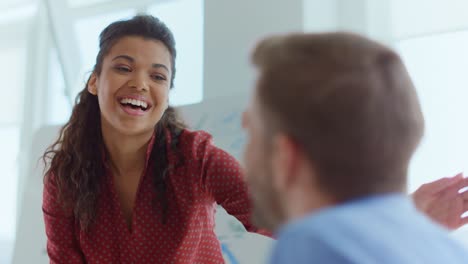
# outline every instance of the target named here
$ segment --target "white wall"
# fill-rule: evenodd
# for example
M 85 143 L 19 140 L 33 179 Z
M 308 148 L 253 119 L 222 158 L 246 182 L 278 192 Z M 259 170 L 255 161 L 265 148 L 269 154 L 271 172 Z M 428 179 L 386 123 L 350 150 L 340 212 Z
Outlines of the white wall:
M 339 24 L 338 17 L 338 12 L 339 0 L 330 0 L 326 1 L 320 0 L 304 0 L 303 7 L 304 23 L 304 30 L 308 32 L 315 32 L 332 31 L 337 29 Z
M 249 93 L 252 87 L 253 73 L 249 60 L 249 56 L 256 42 L 263 37 L 273 33 L 298 32 L 304 31 L 313 32 L 336 30 L 343 30 L 356 32 L 367 35 L 384 42 L 391 42 L 389 23 L 388 0 L 329 0 L 325 1 L 321 0 L 258 0 L 254 1 L 242 0 L 238 1 L 220 0 L 205 0 L 204 20 L 204 99 L 208 99 L 232 95 Z
M 256 42 L 263 36 L 273 33 L 299 31 L 303 31 L 303 0 L 254 0 L 240 0 L 236 1 L 226 0 L 205 0 L 204 25 L 204 99 L 214 98 L 224 96 L 249 93 L 252 86 L 253 73 L 249 61 L 249 55 Z
M 365 35 L 382 42 L 390 44 L 392 40 L 392 36 L 390 14 L 390 0 L 335 0 L 326 1 L 318 0 L 304 0 L 304 29 L 308 32 L 337 31 L 335 30 L 356 32 Z

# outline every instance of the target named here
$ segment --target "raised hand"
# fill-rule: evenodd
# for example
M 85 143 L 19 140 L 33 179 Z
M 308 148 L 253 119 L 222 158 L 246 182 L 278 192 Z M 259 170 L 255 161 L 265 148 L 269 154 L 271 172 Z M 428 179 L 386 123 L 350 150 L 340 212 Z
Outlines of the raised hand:
M 417 189 L 412 195 L 412 197 L 417 208 L 423 212 L 436 222 L 452 230 L 456 229 L 468 223 L 468 216 L 461 217 L 464 213 L 468 211 L 468 191 L 460 192 L 460 190 L 468 186 L 468 178 L 464 178 L 462 172 L 453 177 L 448 177 L 424 184 Z

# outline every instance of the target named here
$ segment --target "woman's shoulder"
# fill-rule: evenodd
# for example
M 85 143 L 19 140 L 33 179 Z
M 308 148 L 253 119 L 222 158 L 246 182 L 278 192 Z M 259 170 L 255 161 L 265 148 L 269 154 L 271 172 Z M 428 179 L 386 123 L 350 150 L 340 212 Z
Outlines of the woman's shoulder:
M 201 161 L 205 160 L 211 156 L 225 156 L 229 155 L 224 151 L 216 146 L 210 133 L 202 130 L 196 130 L 184 129 L 179 136 L 178 148 L 182 151 L 185 158 L 186 159 Z
M 201 130 L 195 131 L 187 129 L 184 129 L 179 137 L 179 142 L 178 146 L 184 154 L 185 158 L 198 161 L 203 162 L 214 159 L 218 160 L 227 160 L 232 161 L 236 159 L 229 154 L 229 153 L 221 149 L 215 145 L 212 135 L 210 133 Z
M 196 130 L 196 131 L 188 129 L 184 129 L 179 137 L 179 145 L 185 152 L 189 152 L 192 154 L 197 156 L 203 153 L 209 147 L 213 144 L 213 139 L 212 135 L 205 131 L 201 130 Z

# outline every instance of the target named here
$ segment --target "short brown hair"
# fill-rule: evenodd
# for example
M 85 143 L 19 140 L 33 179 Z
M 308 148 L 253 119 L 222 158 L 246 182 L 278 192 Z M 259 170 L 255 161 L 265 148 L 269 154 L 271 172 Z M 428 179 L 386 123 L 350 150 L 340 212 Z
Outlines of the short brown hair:
M 415 89 L 407 71 L 400 58 L 395 52 L 381 44 L 351 33 L 326 33 L 324 34 L 297 34 L 270 37 L 260 42 L 254 51 L 252 59 L 261 72 L 257 85 L 257 94 L 267 127 L 274 133 L 280 131 L 286 133 L 300 145 L 317 170 L 319 186 L 333 195 L 338 202 L 376 193 L 399 192 L 405 190 L 408 166 L 409 162 L 423 135 L 424 121 Z

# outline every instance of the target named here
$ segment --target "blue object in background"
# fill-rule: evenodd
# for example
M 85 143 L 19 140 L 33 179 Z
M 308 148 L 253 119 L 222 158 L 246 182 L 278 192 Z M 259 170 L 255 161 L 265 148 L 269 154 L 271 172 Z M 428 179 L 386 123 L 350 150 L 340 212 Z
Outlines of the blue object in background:
M 229 249 L 227 245 L 223 243 L 221 245 L 222 251 L 227 257 L 231 264 L 239 264 L 239 263 L 233 254 Z

